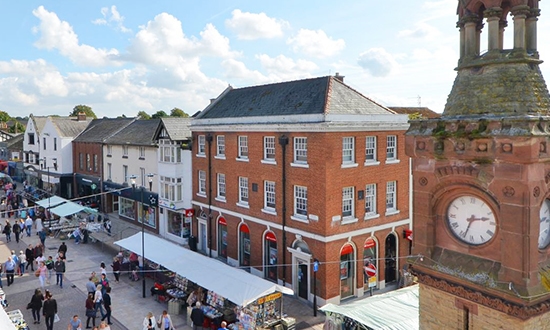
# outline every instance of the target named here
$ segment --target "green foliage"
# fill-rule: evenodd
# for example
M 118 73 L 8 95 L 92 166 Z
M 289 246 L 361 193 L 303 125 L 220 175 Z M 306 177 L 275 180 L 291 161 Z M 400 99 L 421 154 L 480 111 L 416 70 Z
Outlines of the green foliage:
M 15 120 L 14 125 L 10 126 L 8 130 L 9 133 L 23 133 L 25 130 L 25 126 L 19 122 Z
M 0 111 L 0 122 L 7 122 L 12 119 L 11 118 L 10 115 L 6 112 L 2 111 Z
M 412 113 L 408 115 L 409 120 L 423 119 L 422 118 L 422 114 L 418 112 L 414 112 L 416 113 Z
M 144 111 L 139 111 L 137 114 L 141 119 L 146 120 L 151 119 L 151 116 L 147 113 Z
M 182 110 L 178 108 L 173 108 L 170 113 L 170 117 L 177 117 L 188 118 L 189 116 L 190 115 L 186 113 Z
M 167 113 L 161 110 L 159 111 L 158 111 L 150 117 L 153 119 L 156 119 L 165 117 L 169 117 Z
M 86 105 L 78 105 L 74 107 L 72 112 L 68 115 L 71 116 L 76 116 L 79 114 L 77 113 L 84 112 L 88 118 L 89 117 L 90 117 L 94 119 L 97 119 L 97 117 L 95 113 L 93 112 L 92 108 Z

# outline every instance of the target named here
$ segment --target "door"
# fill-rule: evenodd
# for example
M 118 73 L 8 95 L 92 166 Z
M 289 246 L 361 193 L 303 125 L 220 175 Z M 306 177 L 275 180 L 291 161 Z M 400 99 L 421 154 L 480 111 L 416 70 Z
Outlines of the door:
M 200 232 L 199 243 L 200 249 L 202 252 L 207 253 L 207 230 L 206 223 L 202 222 L 200 222 L 200 228 L 199 226 Z
M 385 241 L 385 283 L 388 284 L 396 281 L 397 277 L 396 274 L 397 270 L 396 249 L 397 251 L 396 244 L 396 238 L 394 234 L 389 234 Z
M 307 265 L 304 261 L 300 260 L 298 262 L 296 275 L 297 273 L 298 292 L 298 296 L 303 299 L 308 300 L 308 269 Z

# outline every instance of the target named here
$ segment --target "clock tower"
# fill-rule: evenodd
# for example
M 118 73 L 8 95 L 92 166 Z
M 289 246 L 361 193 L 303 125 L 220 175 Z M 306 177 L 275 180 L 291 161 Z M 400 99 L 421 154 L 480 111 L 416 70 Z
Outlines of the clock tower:
M 459 0 L 457 13 L 460 42 L 460 54 L 456 78 L 441 119 L 412 120 L 406 138 L 406 152 L 413 160 L 414 246 L 410 262 L 420 284 L 420 329 L 548 329 L 550 322 L 550 96 L 539 67 L 542 62 L 537 51 L 537 36 L 538 0 Z M 503 49 L 503 36 L 507 27 L 507 16 L 513 19 L 513 49 Z M 487 33 L 487 52 L 480 54 L 480 33 Z

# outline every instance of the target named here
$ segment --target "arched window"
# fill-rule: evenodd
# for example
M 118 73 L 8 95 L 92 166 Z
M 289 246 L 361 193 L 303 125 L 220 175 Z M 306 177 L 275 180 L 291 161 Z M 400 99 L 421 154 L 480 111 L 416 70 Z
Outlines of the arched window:
M 340 255 L 340 283 L 341 281 L 340 288 L 341 292 L 340 293 L 342 299 L 348 297 L 353 296 L 354 292 L 354 277 L 355 273 L 354 266 L 355 255 L 353 247 L 351 244 L 345 244 L 342 249 Z
M 246 224 L 242 224 L 239 229 L 240 258 L 239 259 L 240 266 L 250 266 L 251 254 L 251 249 L 250 232 L 249 228 Z M 250 271 L 246 267 L 245 270 Z
M 264 254 L 265 274 L 264 274 L 266 278 L 273 281 L 277 281 L 277 269 L 278 259 L 277 240 L 273 232 L 270 231 L 266 233 L 264 241 Z
M 218 220 L 218 256 L 223 259 L 227 260 L 227 234 L 228 236 L 227 227 L 227 223 L 225 219 L 226 218 L 220 217 Z

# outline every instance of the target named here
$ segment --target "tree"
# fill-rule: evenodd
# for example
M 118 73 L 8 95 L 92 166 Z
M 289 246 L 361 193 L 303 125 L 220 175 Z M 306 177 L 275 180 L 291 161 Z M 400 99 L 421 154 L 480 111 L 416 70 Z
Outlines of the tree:
M 137 117 L 138 116 L 142 119 L 146 120 L 151 119 L 151 116 L 144 111 L 140 111 L 137 113 Z
M 178 108 L 173 108 L 170 113 L 170 117 L 178 117 L 187 118 L 190 116 L 182 110 Z
M 153 119 L 156 119 L 165 117 L 169 117 L 168 114 L 165 114 L 167 113 L 161 110 L 159 111 L 158 111 L 150 117 Z
M 8 113 L 3 111 L 0 111 L 0 122 L 4 122 L 6 123 L 12 119 Z
M 14 125 L 10 126 L 8 130 L 9 133 L 21 133 L 25 132 L 25 126 L 19 122 L 18 121 L 14 121 Z
M 81 112 L 85 113 L 87 117 L 91 117 L 94 119 L 98 118 L 97 117 L 95 113 L 93 112 L 92 108 L 86 105 L 78 105 L 74 107 L 72 112 L 68 115 L 71 116 L 76 116 Z

